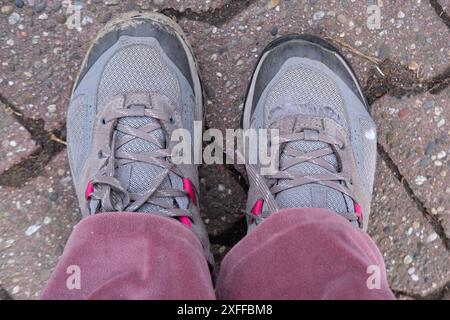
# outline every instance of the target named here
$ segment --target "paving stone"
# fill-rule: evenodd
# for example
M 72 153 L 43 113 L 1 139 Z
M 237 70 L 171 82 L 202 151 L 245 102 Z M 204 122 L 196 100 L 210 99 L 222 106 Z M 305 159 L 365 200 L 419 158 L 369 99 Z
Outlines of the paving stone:
M 450 113 L 448 107 L 450 103 L 450 96 L 448 90 L 437 95 L 425 94 L 417 97 L 398 99 L 386 96 L 378 101 L 373 105 L 372 110 L 379 129 L 379 141 L 391 157 L 402 175 L 406 178 L 414 193 L 424 204 L 428 211 L 435 215 L 440 221 L 447 236 L 450 237 Z M 399 112 L 407 107 L 410 111 L 409 117 L 401 119 Z
M 0 15 L 0 42 L 8 44 L 0 47 L 0 92 L 30 118 L 46 120 L 46 129 L 50 131 L 59 128 L 64 122 L 73 83 L 85 52 L 88 48 L 90 41 L 107 20 L 112 19 L 120 13 L 135 10 L 155 11 L 165 8 L 173 8 L 180 11 L 184 11 L 188 8 L 196 12 L 200 12 L 216 8 L 223 5 L 225 1 L 171 1 L 129 1 L 111 2 L 112 6 L 97 5 L 96 1 L 84 3 L 80 3 L 80 15 L 81 29 L 69 28 L 70 18 L 73 14 L 66 5 L 57 10 L 51 10 L 51 5 L 40 15 L 35 12 L 32 7 L 27 6 L 21 9 L 17 9 L 15 13 L 20 20 L 11 26 L 6 15 Z
M 389 284 L 394 291 L 405 293 L 412 296 L 426 296 L 435 292 L 445 286 L 450 280 L 450 261 L 449 254 L 439 237 L 435 237 L 435 232 L 414 203 L 407 195 L 399 181 L 393 177 L 385 162 L 379 159 L 377 169 L 371 217 L 369 224 L 369 233 L 377 244 L 385 260 Z
M 61 152 L 47 165 L 45 175 L 32 180 L 19 190 L 7 187 L 0 187 L 0 197 L 7 200 L 0 201 L 0 285 L 13 299 L 35 299 L 39 296 L 58 260 L 63 251 L 65 243 L 80 215 L 78 209 L 78 203 L 75 196 L 66 159 L 66 152 Z
M 10 111 L 7 111 L 5 106 L 0 102 L 0 135 L 1 139 L 0 150 L 0 174 L 7 170 L 27 157 L 39 149 L 39 148 L 33 140 L 29 132 L 15 120 Z
M 1 46 L 0 53 L 0 92 L 25 115 L 34 119 L 42 119 L 46 121 L 46 129 L 50 131 L 59 128 L 64 121 L 73 82 L 78 70 L 84 52 L 87 48 L 87 45 L 100 25 L 86 27 L 80 32 L 74 29 L 70 30 L 66 25 L 58 24 L 55 20 L 56 13 L 44 13 L 49 17 L 40 20 L 29 6 L 16 11 L 22 18 L 16 25 L 9 25 L 6 17 L 0 17 L 0 42 L 13 40 L 14 44 L 9 46 Z

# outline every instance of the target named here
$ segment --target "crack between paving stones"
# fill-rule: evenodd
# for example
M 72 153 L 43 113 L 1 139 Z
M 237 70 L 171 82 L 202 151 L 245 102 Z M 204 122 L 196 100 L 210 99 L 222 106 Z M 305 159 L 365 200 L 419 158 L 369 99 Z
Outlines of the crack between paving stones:
M 378 153 L 380 157 L 386 164 L 395 177 L 401 184 L 409 197 L 416 205 L 419 210 L 427 221 L 438 235 L 442 241 L 447 251 L 450 251 L 450 239 L 446 236 L 445 231 L 439 221 L 437 217 L 432 214 L 425 205 L 414 192 L 409 183 L 406 179 L 401 173 L 398 167 L 388 153 L 381 144 L 378 144 Z
M 221 27 L 233 18 L 249 7 L 251 5 L 257 1 L 255 0 L 230 0 L 228 3 L 219 8 L 214 9 L 210 9 L 199 13 L 189 8 L 182 12 L 173 8 L 163 8 L 160 12 L 172 18 L 175 17 L 177 21 L 184 19 L 203 22 L 217 27 Z
M 443 300 L 448 292 L 450 288 L 450 282 L 447 282 L 445 285 L 424 296 L 417 294 L 412 294 L 405 291 L 391 289 L 394 294 L 398 299 L 399 296 L 403 296 L 417 300 Z
M 364 89 L 370 109 L 375 102 L 386 94 L 397 98 L 404 97 L 413 97 L 427 92 L 434 95 L 443 91 L 449 87 L 450 79 L 450 66 L 447 66 L 443 72 L 429 79 L 419 79 L 418 74 L 397 62 L 389 59 L 379 62 L 374 58 L 363 56 L 362 57 L 372 62 L 376 66 L 372 69 L 368 80 Z M 400 172 L 398 167 L 388 153 L 381 144 L 378 144 L 378 152 L 387 165 L 390 170 L 401 184 L 408 195 L 413 201 L 427 221 L 438 235 L 444 244 L 445 248 L 450 252 L 450 240 L 446 235 L 444 229 L 438 219 L 430 213 L 423 202 L 415 194 L 409 183 Z M 352 47 L 338 42 L 338 46 L 353 52 Z M 437 12 L 443 12 L 441 6 Z
M 427 79 L 422 79 L 418 77 L 421 70 L 410 70 L 408 66 L 404 66 L 397 61 L 388 58 L 384 60 L 368 55 L 364 53 L 344 42 L 335 38 L 325 37 L 325 39 L 330 41 L 343 51 L 348 51 L 357 56 L 372 63 L 374 67 L 368 71 L 369 75 L 364 88 L 365 95 L 370 106 L 371 105 L 386 94 L 399 98 L 405 96 L 410 97 L 429 92 L 431 94 L 437 94 L 443 91 L 449 87 L 450 79 L 450 64 L 442 72 L 437 75 Z
M 246 235 L 247 231 L 247 222 L 245 217 L 242 217 L 231 225 L 226 229 L 222 232 L 216 235 L 208 234 L 211 245 L 212 244 L 231 247 L 237 243 Z
M 427 92 L 434 95 L 443 91 L 449 87 L 450 79 L 450 66 L 447 66 L 443 72 L 431 78 L 423 80 L 417 78 L 417 74 L 411 70 L 397 62 L 387 59 L 378 66 L 386 76 L 381 76 L 376 69 L 371 69 L 369 78 L 364 89 L 369 105 L 373 105 L 377 100 L 388 94 L 391 96 L 399 98 L 402 97 L 413 97 Z
M 441 4 L 436 0 L 429 0 L 430 4 L 433 8 L 438 16 L 449 29 L 450 29 L 450 18 L 449 16 L 443 8 Z
M 247 217 L 243 216 L 224 231 L 217 235 L 209 235 L 210 243 L 219 245 L 232 247 L 242 239 L 246 235 L 247 231 L 247 223 L 246 218 Z M 235 165 L 231 164 L 224 164 L 225 167 L 237 184 L 239 184 L 243 190 L 247 195 L 249 186 L 246 178 L 240 171 L 236 169 Z M 227 159 L 227 153 L 223 152 L 224 159 Z
M 7 98 L 0 94 L 0 101 L 5 107 L 6 112 L 10 111 L 15 120 L 27 130 L 39 148 L 28 157 L 4 172 L 0 176 L 0 186 L 19 188 L 23 186 L 27 182 L 36 177 L 42 175 L 45 167 L 53 158 L 57 154 L 66 147 L 62 142 L 65 137 L 65 124 L 59 129 L 52 132 L 49 132 L 44 129 L 45 123 L 41 118 L 37 120 L 27 117 L 8 100 Z
M 19 123 L 29 131 L 32 137 L 41 148 L 21 162 L 0 175 L 0 186 L 22 187 L 29 180 L 41 174 L 46 164 L 58 153 L 66 147 L 60 143 L 53 140 L 51 136 L 64 137 L 64 129 L 59 129 L 51 133 L 47 132 L 44 128 L 44 123 L 43 119 L 36 120 L 26 117 L 11 104 L 7 99 L 0 95 L 0 100 L 5 106 L 13 111 L 13 115 Z M 380 65 L 382 72 L 391 76 L 380 79 L 376 69 L 369 79 L 365 89 L 368 100 L 371 105 L 377 100 L 386 94 L 397 96 L 412 96 L 427 92 L 434 94 L 442 91 L 448 87 L 450 76 L 450 66 L 444 72 L 437 76 L 425 81 L 417 80 L 413 72 L 389 60 L 385 60 Z M 218 27 L 222 26 L 253 4 L 257 0 L 232 0 L 222 7 L 199 13 L 189 9 L 183 12 L 170 8 L 163 8 L 160 12 L 170 17 L 174 17 L 178 20 L 184 19 L 203 22 Z M 409 196 L 414 202 L 442 240 L 448 251 L 450 246 L 450 242 L 438 220 L 430 214 L 424 205 L 414 193 L 409 184 L 401 174 L 397 166 L 382 146 L 378 144 L 378 150 L 380 155 L 394 175 L 401 183 Z M 211 243 L 225 245 L 231 245 L 235 243 L 235 239 L 236 230 L 247 229 L 244 217 L 217 236 L 211 236 Z M 245 191 L 249 188 L 244 175 L 232 165 L 227 163 L 226 167 L 236 181 Z M 400 294 L 416 299 L 429 299 L 442 297 L 448 288 L 448 283 L 444 287 L 426 296 L 412 295 L 406 292 L 394 291 L 395 293 Z M 450 28 L 450 19 L 437 0 L 430 0 L 430 4 L 436 12 L 440 19 Z M 408 73 L 406 85 L 400 85 L 401 73 L 392 74 L 391 69 L 402 69 Z M 10 298 L 9 294 L 0 286 L 0 294 Z M 22 179 L 17 179 L 18 175 Z
M 12 296 L 9 294 L 7 290 L 3 288 L 4 287 L 0 285 L 0 301 L 3 300 L 13 300 Z

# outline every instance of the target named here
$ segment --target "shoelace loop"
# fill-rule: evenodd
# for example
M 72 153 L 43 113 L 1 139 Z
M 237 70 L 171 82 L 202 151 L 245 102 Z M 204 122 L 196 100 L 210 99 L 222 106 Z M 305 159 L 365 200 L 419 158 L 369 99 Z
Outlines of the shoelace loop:
M 257 215 L 252 212 L 244 211 L 245 214 L 258 223 L 279 210 L 275 197 L 277 194 L 292 188 L 299 187 L 311 183 L 318 184 L 332 188 L 354 199 L 354 196 L 352 191 L 353 183 L 351 175 L 347 173 L 344 166 L 347 158 L 347 151 L 345 147 L 345 140 L 341 133 L 336 131 L 334 136 L 323 131 L 311 130 L 308 129 L 288 134 L 279 134 L 280 151 L 293 158 L 287 160 L 277 173 L 269 176 L 262 176 L 255 167 L 251 165 L 246 165 L 249 178 L 255 182 L 258 194 L 262 195 L 267 210 Z M 305 162 L 309 162 L 327 169 L 330 173 L 312 174 L 305 174 L 288 172 L 287 169 Z M 297 141 L 314 141 L 326 143 L 329 146 L 310 152 L 305 152 L 292 148 L 286 144 Z M 336 170 L 333 165 L 321 158 L 335 153 L 339 162 L 340 172 L 335 172 Z M 356 212 L 338 213 L 350 221 L 357 221 L 361 220 Z M 283 179 L 282 183 L 278 182 Z
M 102 151 L 105 163 L 91 181 L 92 191 L 89 195 L 89 199 L 95 201 L 97 205 L 92 206 L 95 210 L 103 212 L 118 211 L 136 212 L 145 204 L 152 204 L 164 208 L 159 212 L 164 215 L 175 218 L 192 218 L 192 214 L 189 209 L 178 208 L 175 201 L 167 201 L 167 198 L 185 197 L 192 198 L 191 192 L 183 189 L 160 189 L 161 185 L 171 172 L 175 174 L 181 179 L 185 179 L 182 170 L 171 162 L 171 150 L 164 145 L 150 133 L 163 128 L 160 123 L 172 121 L 173 117 L 169 108 L 156 108 L 144 105 L 133 105 L 125 108 L 117 109 L 110 112 L 101 120 L 102 125 L 111 125 L 112 137 L 110 144 L 110 155 Z M 160 167 L 164 170 L 153 180 L 151 185 L 144 194 L 129 193 L 115 176 L 116 170 L 119 166 L 130 165 L 136 162 L 140 162 Z M 121 146 L 137 138 L 152 143 L 159 147 L 159 150 L 148 152 L 132 153 L 119 150 Z M 134 128 L 123 124 L 119 120 L 128 117 L 149 117 L 155 120 L 138 128 Z M 118 138 L 118 132 L 122 132 L 121 139 Z M 191 201 L 189 205 L 194 205 Z

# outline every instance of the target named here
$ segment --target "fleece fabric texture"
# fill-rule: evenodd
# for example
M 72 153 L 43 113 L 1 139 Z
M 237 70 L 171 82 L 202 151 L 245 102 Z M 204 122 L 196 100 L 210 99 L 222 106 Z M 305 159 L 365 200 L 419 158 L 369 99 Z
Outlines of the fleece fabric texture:
M 260 299 L 395 299 L 387 284 L 385 267 L 381 254 L 369 236 L 331 210 L 309 209 L 287 209 L 272 215 L 238 243 L 224 258 L 217 281 L 216 292 L 213 287 L 209 269 L 203 254 L 200 242 L 190 230 L 176 220 L 150 214 L 136 213 L 103 213 L 82 220 L 75 228 L 69 239 L 63 254 L 42 295 L 42 299 Z

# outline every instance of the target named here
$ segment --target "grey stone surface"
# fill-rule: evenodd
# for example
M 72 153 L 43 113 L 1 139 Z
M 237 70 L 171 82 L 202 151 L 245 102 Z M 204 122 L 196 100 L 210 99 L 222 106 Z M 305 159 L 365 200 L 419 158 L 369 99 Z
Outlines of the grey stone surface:
M 344 1 L 304 0 L 255 0 L 251 1 L 211 0 L 139 0 L 115 1 L 91 0 L 81 2 L 81 30 L 69 29 L 65 23 L 71 19 L 66 7 L 58 1 L 47 1 L 47 6 L 36 9 L 28 0 L 22 8 L 2 1 L 0 7 L 12 6 L 0 11 L 0 96 L 27 118 L 42 121 L 50 137 L 52 131 L 64 128 L 70 92 L 82 58 L 96 32 L 109 20 L 124 12 L 132 10 L 156 11 L 160 10 L 178 21 L 187 34 L 198 60 L 207 97 L 206 108 L 206 127 L 224 129 L 238 127 L 243 96 L 257 57 L 265 45 L 278 36 L 293 33 L 309 33 L 322 36 L 335 43 L 351 63 L 366 90 L 372 105 L 371 110 L 379 127 L 380 148 L 384 159 L 379 161 L 373 204 L 373 213 L 369 231 L 386 260 L 390 285 L 401 299 L 421 298 L 448 299 L 449 266 L 447 245 L 450 234 L 449 131 L 450 115 L 448 109 L 450 95 L 448 87 L 449 47 L 449 30 L 428 1 L 423 0 L 408 4 L 391 0 Z M 54 158 L 36 173 L 23 168 L 17 179 L 22 179 L 24 173 L 34 178 L 16 188 L 0 185 L 0 298 L 32 299 L 37 297 L 55 265 L 73 226 L 79 219 L 77 204 L 69 175 L 65 151 L 52 155 L 52 148 L 45 148 Z M 224 255 L 246 232 L 242 210 L 245 206 L 245 184 L 238 180 L 236 171 L 224 166 L 204 166 L 200 167 L 202 210 L 218 265 Z M 27 160 L 45 144 L 32 141 L 46 135 L 35 136 L 17 122 L 4 105 L 0 105 L 0 178 L 4 171 Z M 369 30 L 367 7 L 377 2 L 381 5 L 381 29 Z M 438 94 L 429 87 L 429 79 L 440 75 L 444 90 Z M 450 3 L 446 0 L 440 0 L 441 4 L 448 14 Z
M 449 254 L 442 241 L 419 209 L 414 201 L 409 197 L 399 181 L 394 177 L 385 162 L 379 158 L 377 169 L 371 218 L 369 225 L 369 233 L 378 246 L 384 258 L 390 286 L 395 292 L 417 296 L 428 296 L 441 289 L 450 281 L 450 259 Z
M 38 149 L 30 134 L 23 126 L 18 123 L 12 115 L 12 110 L 7 109 L 5 105 L 0 102 L 0 135 L 1 139 L 0 150 L 0 174 L 9 169 L 14 165 L 20 163 L 20 161 L 29 156 Z
M 45 174 L 27 183 L 20 189 L 0 187 L 0 217 L 0 285 L 14 299 L 34 299 L 38 298 L 61 254 L 67 239 L 79 218 L 78 204 L 75 196 L 66 159 L 66 152 L 61 152 L 45 167 Z
M 450 172 L 450 111 L 448 107 L 450 103 L 449 90 L 437 95 L 425 94 L 415 97 L 399 99 L 386 96 L 375 103 L 372 108 L 375 119 L 378 124 L 379 134 L 379 141 L 392 158 L 401 173 L 409 183 L 414 193 L 423 203 L 429 213 L 436 217 L 442 225 L 447 238 L 450 238 L 450 186 L 449 182 Z

